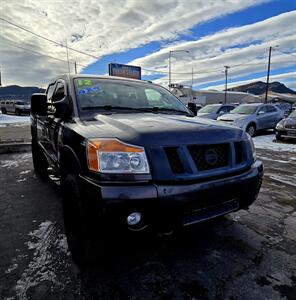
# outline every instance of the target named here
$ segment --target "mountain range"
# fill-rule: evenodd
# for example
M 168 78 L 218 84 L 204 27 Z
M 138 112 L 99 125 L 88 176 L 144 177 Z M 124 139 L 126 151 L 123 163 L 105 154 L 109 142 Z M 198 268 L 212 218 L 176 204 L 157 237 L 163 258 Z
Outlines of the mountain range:
M 261 95 L 265 93 L 266 89 L 266 84 L 265 82 L 257 81 L 258 82 L 253 82 L 248 84 L 235 87 L 228 89 L 230 91 L 246 92 L 252 94 L 257 95 Z M 290 89 L 283 84 L 279 82 L 271 82 L 273 83 L 269 83 L 268 91 L 271 92 L 282 94 L 295 94 L 296 96 L 296 91 Z
M 36 87 L 24 87 L 16 85 L 12 85 L 8 86 L 0 87 L 0 100 L 20 100 L 29 101 L 33 93 L 44 93 L 45 89 L 40 88 Z

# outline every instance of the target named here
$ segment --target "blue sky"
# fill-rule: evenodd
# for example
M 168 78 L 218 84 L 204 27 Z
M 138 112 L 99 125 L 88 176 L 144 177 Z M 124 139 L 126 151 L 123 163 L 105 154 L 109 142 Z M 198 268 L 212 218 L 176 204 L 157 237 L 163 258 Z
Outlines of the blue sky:
M 146 56 L 174 43 L 198 40 L 202 38 L 230 28 L 242 26 L 259 22 L 284 13 L 296 10 L 296 1 L 290 0 L 276 0 L 250 7 L 243 10 L 202 23 L 192 27 L 189 33 L 180 35 L 173 40 L 155 41 L 149 43 L 126 51 L 114 53 L 106 56 L 82 70 L 82 73 L 106 74 L 108 69 L 108 62 L 115 62 L 125 64 L 127 64 L 132 61 Z M 255 72 L 250 74 L 237 77 L 233 80 L 229 77 L 229 83 L 242 80 L 242 81 L 261 77 L 266 75 L 266 70 L 262 70 L 261 72 Z M 199 89 L 219 85 L 224 83 L 224 80 L 217 80 L 210 83 L 197 84 L 193 85 L 195 89 Z M 278 74 L 295 71 L 296 63 L 295 61 L 295 65 L 285 68 L 271 69 L 271 74 Z M 164 75 L 157 74 L 149 76 L 143 76 L 144 79 L 154 80 L 162 77 Z M 250 45 L 258 43 L 259 42 L 255 40 L 248 43 Z M 291 24 L 287 24 L 287 26 L 294 26 Z M 242 48 L 248 45 L 241 45 Z M 296 27 L 296 20 L 295 22 L 295 29 Z

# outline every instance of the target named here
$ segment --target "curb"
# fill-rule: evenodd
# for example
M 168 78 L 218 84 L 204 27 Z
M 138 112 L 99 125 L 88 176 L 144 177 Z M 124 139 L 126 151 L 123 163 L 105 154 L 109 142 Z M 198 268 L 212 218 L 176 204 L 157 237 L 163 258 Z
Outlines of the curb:
M 6 143 L 0 144 L 0 154 L 11 153 L 26 152 L 30 152 L 31 150 L 31 142 L 23 142 L 21 143 Z

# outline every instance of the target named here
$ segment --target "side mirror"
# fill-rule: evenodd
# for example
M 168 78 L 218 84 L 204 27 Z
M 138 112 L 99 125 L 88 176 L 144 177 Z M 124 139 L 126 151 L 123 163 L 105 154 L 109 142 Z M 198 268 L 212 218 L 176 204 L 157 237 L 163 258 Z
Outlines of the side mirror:
M 194 115 L 195 117 L 197 114 L 197 109 L 196 104 L 192 102 L 188 102 L 188 108 Z
M 47 98 L 46 94 L 38 93 L 34 93 L 36 94 L 32 94 L 31 99 L 31 114 L 42 116 L 46 116 L 47 112 Z
M 56 118 L 60 118 L 64 119 L 69 117 L 71 114 L 71 110 L 68 99 L 66 97 L 61 100 L 56 102 L 53 102 L 53 106 L 54 106 L 56 110 L 55 109 L 54 115 Z

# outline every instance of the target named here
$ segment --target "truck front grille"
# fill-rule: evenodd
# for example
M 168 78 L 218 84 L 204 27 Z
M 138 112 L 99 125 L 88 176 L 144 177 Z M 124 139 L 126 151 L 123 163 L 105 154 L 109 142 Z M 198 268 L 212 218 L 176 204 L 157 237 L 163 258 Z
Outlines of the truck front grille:
M 296 124 L 289 124 L 285 125 L 285 128 L 288 129 L 296 129 Z
M 179 155 L 178 151 L 178 147 L 166 147 L 165 150 L 167 156 L 172 172 L 176 174 L 180 174 L 185 172 L 185 170 Z
M 236 142 L 234 143 L 235 153 L 235 160 L 236 164 L 239 164 L 243 162 L 243 147 L 242 142 Z
M 201 171 L 209 170 L 229 166 L 229 153 L 230 145 L 226 143 L 225 144 L 211 145 L 192 145 L 187 147 L 195 163 L 198 170 Z

